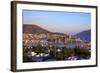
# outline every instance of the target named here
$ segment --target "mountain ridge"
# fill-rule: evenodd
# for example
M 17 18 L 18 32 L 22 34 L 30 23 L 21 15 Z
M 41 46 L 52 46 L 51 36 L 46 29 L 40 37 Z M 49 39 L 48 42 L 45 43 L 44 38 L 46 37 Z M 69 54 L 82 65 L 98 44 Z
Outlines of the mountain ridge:
M 23 24 L 23 33 L 27 33 L 32 34 L 39 32 L 37 33 L 51 33 L 51 32 L 45 29 L 44 29 L 41 27 L 34 24 Z
M 89 29 L 90 30 L 86 30 L 78 33 L 74 35 L 74 37 L 79 38 L 84 41 L 89 42 L 91 42 L 91 30 Z
M 46 29 L 34 24 L 23 24 L 23 33 L 32 34 L 41 33 L 48 34 L 46 33 L 53 34 L 66 35 L 68 35 L 63 33 L 57 32 L 53 32 L 46 30 Z

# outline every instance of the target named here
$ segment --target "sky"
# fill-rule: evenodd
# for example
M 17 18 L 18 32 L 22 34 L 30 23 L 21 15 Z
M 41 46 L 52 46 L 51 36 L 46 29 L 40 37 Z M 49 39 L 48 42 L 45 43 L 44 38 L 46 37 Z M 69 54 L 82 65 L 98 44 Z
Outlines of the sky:
M 82 31 L 91 29 L 91 14 L 89 13 L 71 12 L 67 12 L 55 11 L 38 11 L 32 10 L 34 11 L 30 10 L 23 10 L 22 16 L 23 24 L 28 24 L 26 25 L 34 24 L 39 26 L 49 31 L 54 32 L 58 32 L 67 34 L 72 35 L 76 34 L 77 33 L 82 32 Z

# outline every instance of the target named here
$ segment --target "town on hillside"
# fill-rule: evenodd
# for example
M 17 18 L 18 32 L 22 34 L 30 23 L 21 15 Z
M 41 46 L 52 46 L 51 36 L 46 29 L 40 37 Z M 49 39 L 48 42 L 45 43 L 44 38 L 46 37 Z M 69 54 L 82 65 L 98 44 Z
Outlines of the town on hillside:
M 63 61 L 72 60 L 81 60 L 86 59 L 84 60 L 90 59 L 91 55 L 91 42 L 83 41 L 82 39 L 67 35 L 68 34 L 54 33 L 48 32 L 44 33 L 40 33 L 38 32 L 36 33 L 23 33 L 23 62 L 39 62 L 52 61 L 56 61 L 65 60 Z

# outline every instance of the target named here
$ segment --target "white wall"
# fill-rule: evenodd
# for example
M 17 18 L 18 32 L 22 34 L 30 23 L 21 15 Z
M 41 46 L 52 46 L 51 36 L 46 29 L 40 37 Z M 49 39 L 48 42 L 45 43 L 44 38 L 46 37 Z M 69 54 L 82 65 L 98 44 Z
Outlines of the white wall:
M 0 73 L 12 73 L 10 70 L 10 7 L 11 9 L 10 5 L 10 1 L 12 0 L 0 0 Z M 55 70 L 40 71 L 35 71 L 34 73 L 50 73 L 54 72 L 59 73 L 87 73 L 85 72 L 94 73 L 99 73 L 100 71 L 100 64 L 99 67 L 85 68 L 70 69 Z M 99 6 L 100 1 L 98 0 L 29 0 L 32 1 L 38 1 L 43 2 L 41 1 L 50 2 L 65 3 L 76 4 L 91 5 L 98 5 L 100 9 L 100 5 Z M 98 55 L 100 56 L 100 49 L 98 48 L 99 53 Z M 30 72 L 25 72 L 28 73 L 32 73 L 34 72 L 32 71 Z M 100 43 L 100 38 L 98 40 L 98 43 Z M 100 57 L 99 58 L 99 65 L 100 63 Z M 100 37 L 100 33 L 99 34 L 98 38 L 99 37 Z M 99 14 L 100 12 L 100 11 L 99 9 Z M 100 16 L 100 13 L 99 15 L 97 16 Z M 100 27 L 98 24 L 99 28 L 100 28 Z M 100 31 L 100 29 L 98 30 Z M 100 24 L 100 21 L 99 22 Z

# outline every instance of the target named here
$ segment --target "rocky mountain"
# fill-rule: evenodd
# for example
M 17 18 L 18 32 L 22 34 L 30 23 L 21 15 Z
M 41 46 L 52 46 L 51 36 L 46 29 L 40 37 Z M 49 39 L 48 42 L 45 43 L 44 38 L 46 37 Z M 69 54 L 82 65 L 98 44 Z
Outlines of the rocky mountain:
M 91 30 L 85 30 L 87 31 L 83 31 L 74 35 L 74 37 L 79 38 L 84 41 L 89 42 L 91 42 Z
M 23 24 L 23 33 L 28 34 L 37 34 L 37 33 L 41 34 L 45 34 L 49 33 L 51 35 L 57 35 L 55 34 L 59 35 L 68 36 L 67 34 L 56 32 L 52 32 L 45 29 L 37 25 L 33 24 Z
M 23 33 L 33 34 L 38 33 L 51 33 L 51 32 L 47 30 L 42 28 L 39 26 L 32 24 L 28 25 L 30 24 L 23 24 Z

